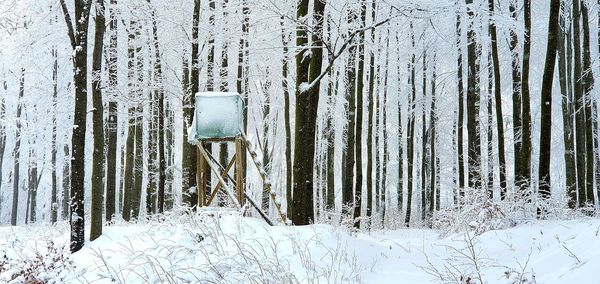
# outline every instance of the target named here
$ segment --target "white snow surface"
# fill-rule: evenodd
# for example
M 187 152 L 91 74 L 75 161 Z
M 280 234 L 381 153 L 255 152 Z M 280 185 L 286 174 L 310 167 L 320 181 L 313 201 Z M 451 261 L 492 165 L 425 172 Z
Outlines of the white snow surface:
M 407 229 L 354 233 L 349 233 L 345 228 L 322 225 L 296 227 L 280 226 L 270 227 L 259 219 L 241 217 L 231 210 L 197 214 L 169 213 L 150 220 L 131 223 L 118 222 L 104 228 L 103 236 L 92 242 L 88 241 L 82 250 L 72 255 L 68 253 L 68 224 L 0 227 L 0 283 L 25 283 L 25 278 L 17 275 L 27 263 L 33 263 L 38 252 L 47 267 L 57 266 L 64 268 L 33 271 L 34 275 L 49 283 L 458 283 L 460 279 L 452 279 L 452 275 L 472 278 L 474 283 L 506 283 L 600 283 L 600 220 L 592 219 L 561 221 L 534 221 L 506 230 L 489 231 L 477 236 L 470 233 L 461 233 L 443 237 L 433 229 Z M 73 265 L 59 266 L 46 257 L 51 240 Z M 472 239 L 471 251 L 465 239 Z

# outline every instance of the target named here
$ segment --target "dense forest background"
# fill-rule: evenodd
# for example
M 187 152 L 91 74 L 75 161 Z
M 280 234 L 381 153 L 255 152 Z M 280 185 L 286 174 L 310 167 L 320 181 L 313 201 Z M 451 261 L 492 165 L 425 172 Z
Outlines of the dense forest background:
M 100 234 L 103 220 L 143 218 L 154 213 L 195 204 L 195 149 L 185 142 L 193 107 L 193 94 L 199 91 L 229 91 L 241 93 L 247 104 L 245 133 L 256 146 L 270 178 L 277 200 L 270 199 L 260 180 L 260 174 L 248 165 L 247 190 L 269 215 L 276 217 L 274 202 L 281 203 L 294 224 L 342 221 L 361 228 L 438 225 L 472 207 L 500 208 L 526 216 L 542 216 L 569 208 L 593 214 L 600 183 L 597 94 L 594 84 L 598 70 L 600 3 L 576 0 L 357 1 L 140 0 L 46 0 L 26 1 L 0 0 L 0 225 L 67 220 L 82 233 L 86 214 L 91 213 L 92 237 Z M 224 161 L 234 149 L 215 145 L 211 150 Z

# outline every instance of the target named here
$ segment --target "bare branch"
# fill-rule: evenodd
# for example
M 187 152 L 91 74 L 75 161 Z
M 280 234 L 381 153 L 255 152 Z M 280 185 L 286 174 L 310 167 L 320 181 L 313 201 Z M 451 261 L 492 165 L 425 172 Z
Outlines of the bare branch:
M 74 50 L 75 49 L 76 45 L 74 30 L 70 14 L 66 5 L 65 0 L 60 0 L 60 3 L 61 7 L 68 30 L 68 35 L 70 39 L 71 46 Z

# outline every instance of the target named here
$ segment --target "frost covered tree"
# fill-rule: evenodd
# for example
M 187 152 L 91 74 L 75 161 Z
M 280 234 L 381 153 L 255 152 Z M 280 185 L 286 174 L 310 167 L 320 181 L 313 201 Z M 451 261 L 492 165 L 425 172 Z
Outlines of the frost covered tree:
M 86 122 L 88 88 L 87 84 L 88 74 L 87 56 L 88 54 L 88 26 L 91 6 L 93 1 L 89 0 L 74 0 L 74 17 L 71 16 L 65 0 L 61 0 L 60 2 L 70 41 L 73 52 L 72 60 L 73 66 L 73 78 L 75 93 L 75 100 L 74 121 L 72 138 L 71 181 L 70 197 L 71 201 L 70 205 L 71 243 L 70 247 L 72 252 L 80 251 L 84 243 L 84 177 Z

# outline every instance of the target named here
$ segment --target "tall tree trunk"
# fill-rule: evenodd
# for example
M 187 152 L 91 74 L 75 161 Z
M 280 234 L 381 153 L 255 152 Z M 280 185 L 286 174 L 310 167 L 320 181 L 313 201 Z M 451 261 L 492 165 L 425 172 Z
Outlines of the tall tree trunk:
M 519 37 L 515 28 L 510 30 L 510 40 L 509 47 L 511 54 L 512 95 L 513 113 L 513 127 L 514 149 L 514 163 L 515 185 L 519 190 L 525 187 L 524 183 L 527 179 L 521 175 L 522 171 L 521 159 L 520 158 L 523 141 L 522 124 L 522 117 L 521 74 L 519 51 L 517 50 Z M 510 0 L 509 12 L 513 21 L 518 22 L 518 15 L 517 0 Z
M 594 85 L 594 79 L 591 60 L 590 43 L 590 36 L 588 10 L 588 5 L 586 1 L 582 1 L 582 7 L 583 39 L 583 73 L 582 77 L 583 85 L 583 91 L 586 131 L 586 142 L 585 140 L 586 149 L 586 204 L 595 205 L 594 194 L 594 167 L 593 158 L 594 154 L 593 139 L 592 103 L 595 100 L 592 96 L 592 92 Z
M 103 46 L 104 35 L 106 30 L 105 23 L 105 13 L 104 0 L 96 0 L 95 32 L 94 41 L 92 76 L 93 124 L 93 147 L 92 188 L 90 238 L 91 242 L 98 238 L 102 233 L 104 190 L 104 175 L 105 155 L 104 150 L 105 146 L 104 135 L 104 120 L 103 116 L 104 112 L 101 81 Z
M 469 26 L 467 34 L 468 41 L 467 48 L 468 74 L 467 87 L 467 121 L 468 143 L 468 166 L 469 177 L 468 184 L 470 188 L 477 189 L 481 187 L 481 152 L 479 122 L 479 109 L 480 99 L 479 76 L 479 72 L 477 40 L 475 30 L 474 18 L 475 16 L 473 4 L 473 0 L 466 0 L 467 8 L 467 14 L 469 18 Z
M 463 141 L 464 137 L 464 92 L 463 65 L 462 36 L 460 11 L 456 17 L 456 32 L 457 36 L 456 41 L 458 57 L 457 60 L 457 66 L 458 70 L 457 74 L 458 86 L 458 107 L 457 130 L 457 134 L 458 178 L 458 195 L 456 200 L 464 196 L 465 177 L 464 164 L 464 145 Z
M 552 89 L 557 49 L 557 44 L 559 29 L 559 22 L 560 0 L 551 0 L 550 7 L 550 14 L 548 28 L 548 38 L 545 65 L 543 76 L 541 96 L 541 111 L 540 146 L 539 169 L 539 193 L 540 197 L 546 199 L 550 198 L 550 174 L 552 121 Z
M 166 169 L 165 132 L 165 121 L 168 120 L 168 112 L 165 107 L 164 98 L 165 96 L 163 82 L 161 53 L 158 35 L 158 29 L 155 10 L 152 10 L 152 29 L 155 55 L 154 70 L 155 89 L 154 94 L 158 104 L 155 109 L 156 109 L 155 117 L 156 121 L 157 148 L 157 156 L 158 164 L 156 180 L 158 189 L 157 190 L 156 207 L 159 213 L 164 213 L 165 197 Z
M 487 182 L 486 186 L 487 192 L 487 197 L 491 200 L 493 200 L 494 188 L 494 164 L 493 141 L 493 103 L 494 74 L 491 51 L 488 50 L 487 63 L 488 72 L 487 97 L 487 165 Z
M 227 37 L 223 37 L 223 44 L 221 52 L 221 59 L 220 78 L 221 76 L 220 91 L 225 92 L 229 91 L 228 80 L 228 48 L 228 44 Z M 228 161 L 228 147 L 227 143 L 220 143 L 219 155 L 221 165 L 226 165 Z M 228 18 L 227 6 L 228 0 L 223 0 L 222 8 L 223 10 L 224 27 L 222 32 L 225 34 L 228 34 L 227 20 Z
M 348 103 L 348 119 L 346 141 L 346 151 L 345 170 L 342 195 L 343 215 L 346 215 L 352 212 L 352 208 L 357 205 L 354 202 L 354 176 L 355 163 L 356 129 L 356 48 L 356 44 L 352 44 L 349 49 L 348 60 L 346 68 L 346 80 L 347 85 L 346 90 L 346 96 Z M 358 17 L 352 7 L 348 12 L 347 22 L 351 25 L 356 22 Z
M 388 194 L 387 187 L 387 179 L 388 177 L 387 172 L 389 163 L 388 140 L 387 116 L 388 94 L 388 80 L 390 55 L 389 57 L 390 30 L 388 26 L 387 30 L 386 47 L 383 87 L 383 92 L 380 105 L 382 116 L 381 122 L 383 135 L 381 143 L 383 149 L 381 191 L 381 210 L 382 226 L 385 226 L 385 217 L 388 204 L 387 199 Z M 402 159 L 401 155 L 402 151 L 402 143 L 400 142 L 402 138 L 401 115 L 401 106 L 399 99 L 397 103 L 398 111 L 398 142 L 399 156 L 398 161 L 399 165 L 398 174 L 397 196 L 398 212 L 402 212 Z M 400 73 L 400 67 L 396 68 Z
M 411 92 L 411 96 L 408 101 L 409 107 L 407 113 L 408 120 L 407 145 L 407 160 L 408 164 L 407 171 L 407 205 L 404 223 L 408 227 L 410 226 L 411 214 L 412 209 L 413 177 L 414 151 L 414 131 L 415 117 L 414 110 L 415 112 L 416 89 L 416 73 L 415 69 L 416 63 L 416 54 L 414 53 L 415 45 L 415 40 L 413 27 L 413 23 L 410 21 L 411 43 L 412 47 L 411 62 L 408 67 L 409 67 Z
M 134 31 L 136 43 L 135 52 L 135 72 L 137 76 L 134 80 L 134 90 L 133 90 L 135 105 L 135 134 L 134 138 L 135 142 L 135 151 L 133 164 L 134 168 L 133 181 L 134 179 L 131 204 L 132 213 L 131 218 L 138 219 L 140 212 L 141 205 L 143 173 L 144 169 L 143 164 L 143 158 L 144 154 L 143 143 L 144 132 L 143 125 L 143 119 L 144 115 L 143 108 L 143 91 L 142 84 L 144 84 L 144 63 L 142 51 L 142 45 L 140 41 L 141 35 L 142 24 L 138 22 L 134 26 Z
M 0 123 L 0 139 L 0 202 L 3 202 L 2 195 L 3 165 L 4 157 L 6 146 L 6 135 L 5 110 L 6 112 L 5 105 L 5 98 L 7 95 L 7 85 L 6 78 L 3 78 L 2 85 L 3 93 L 0 97 Z
M 420 171 L 421 179 L 421 186 L 420 194 L 421 200 L 420 204 L 421 212 L 421 220 L 424 224 L 429 217 L 427 215 L 427 204 L 430 197 L 428 195 L 429 191 L 427 185 L 427 171 L 429 166 L 428 162 L 427 145 L 429 141 L 427 129 L 426 110 L 427 88 L 427 49 L 425 48 L 422 55 L 422 84 L 421 113 L 422 114 L 421 125 L 422 130 L 421 133 L 421 167 Z
M 50 210 L 51 208 L 50 220 L 52 224 L 56 223 L 58 214 L 57 181 L 57 109 L 58 87 L 58 55 L 57 50 L 54 46 L 52 50 L 53 62 L 52 74 L 53 84 L 53 90 L 52 105 L 53 109 L 52 116 L 52 127 L 51 162 L 51 203 Z M 0 128 L 0 182 L 2 179 L 2 156 L 4 152 L 4 142 L 2 136 L 4 132 L 1 125 Z M 3 121 L 3 102 L 0 100 L 0 121 Z M 1 188 L 1 181 L 0 186 Z
M 249 14 L 250 12 L 247 0 L 242 0 L 241 8 L 243 17 L 241 26 L 242 34 L 240 38 L 238 54 L 237 79 L 236 86 L 237 92 L 242 96 L 245 106 L 248 106 L 248 96 L 249 92 L 248 89 L 249 63 L 248 65 L 249 51 L 248 41 L 249 33 Z M 243 109 L 243 129 L 247 134 L 248 122 L 248 116 L 247 112 L 248 108 L 247 107 Z M 242 164 L 247 165 L 247 157 L 245 152 L 242 158 Z M 246 177 L 247 166 L 244 166 L 242 172 L 243 177 Z M 291 180 L 288 180 L 287 188 L 291 188 Z M 291 173 L 291 166 L 286 169 L 286 173 Z M 286 159 L 286 162 L 291 164 L 290 159 Z M 285 110 L 289 112 L 289 108 Z M 289 128 L 289 124 L 285 126 Z M 244 186 L 248 183 L 244 182 Z M 287 90 L 283 91 L 287 93 Z
M 15 143 L 15 147 L 13 150 L 14 163 L 13 176 L 13 191 L 12 210 L 10 218 L 10 224 L 16 227 L 17 223 L 17 217 L 19 206 L 19 179 L 21 178 L 19 175 L 21 156 L 21 129 L 23 124 L 21 122 L 21 114 L 23 110 L 22 102 L 25 91 L 25 68 L 21 68 L 21 73 L 19 83 L 19 98 L 17 101 L 17 114 L 16 118 Z
M 367 209 L 366 214 L 369 221 L 372 215 L 373 197 L 373 150 L 374 152 L 373 143 L 373 129 L 374 127 L 373 122 L 375 114 L 374 102 L 375 98 L 374 86 L 375 80 L 375 53 L 373 47 L 371 47 L 370 55 L 369 70 L 368 102 L 369 106 L 368 112 L 367 133 L 367 176 L 366 180 L 367 190 Z M 376 16 L 377 8 L 376 1 L 372 1 L 371 19 L 374 24 L 376 21 Z M 371 30 L 371 43 L 375 46 L 375 31 Z
M 522 112 L 521 139 L 521 149 L 519 155 L 519 176 L 523 186 L 525 186 L 522 193 L 528 196 L 532 193 L 529 188 L 531 183 L 531 156 L 532 152 L 531 137 L 531 119 L 530 102 L 529 79 L 529 74 L 531 42 L 531 0 L 524 0 L 524 30 L 523 53 L 522 75 L 521 92 L 522 104 L 521 108 Z
M 19 194 L 20 186 L 19 188 L 20 174 L 20 156 L 21 134 L 22 124 L 21 120 L 22 108 L 22 99 L 24 95 L 25 87 L 25 68 L 21 68 L 21 71 L 19 83 L 19 93 L 17 103 L 16 121 L 15 142 L 15 146 L 13 152 L 14 161 L 13 180 L 13 193 L 12 202 L 11 225 L 16 227 L 17 223 L 18 208 Z
M 564 1 L 561 1 L 560 26 L 562 29 L 559 34 L 558 49 L 558 64 L 559 78 L 562 101 L 562 114 L 564 131 L 563 136 L 565 151 L 564 157 L 565 163 L 566 191 L 569 197 L 568 204 L 569 208 L 575 208 L 577 203 L 575 154 L 574 141 L 573 105 L 572 89 L 568 87 L 567 82 L 570 78 L 571 70 L 567 68 L 567 53 L 565 41 L 568 37 L 570 46 L 571 40 L 570 29 L 566 24 L 566 6 Z
M 196 185 L 196 147 L 187 143 L 188 138 L 186 129 L 192 125 L 195 107 L 195 96 L 199 89 L 199 44 L 198 40 L 199 34 L 200 8 L 201 4 L 201 0 L 194 0 L 192 27 L 191 58 L 190 90 L 184 91 L 184 131 L 183 148 L 185 149 L 183 159 L 183 199 L 185 203 L 192 207 L 196 205 L 198 201 L 198 192 L 192 188 Z
M 74 124 L 72 138 L 71 177 L 70 203 L 71 211 L 70 217 L 71 233 L 70 248 L 71 252 L 77 252 L 83 247 L 84 241 L 84 204 L 85 150 L 86 123 L 87 109 L 87 73 L 88 69 L 87 62 L 88 49 L 87 44 L 87 37 L 90 9 L 92 1 L 75 0 L 74 18 L 75 20 L 73 24 L 66 5 L 65 0 L 60 0 L 62 10 L 67 27 L 72 49 L 74 54 L 72 58 L 73 63 L 75 95 Z
M 135 149 L 135 134 L 136 112 L 132 102 L 128 109 L 127 139 L 125 143 L 124 152 L 122 156 L 124 160 L 124 171 L 122 177 L 123 181 L 123 191 L 122 214 L 124 221 L 130 221 L 132 213 L 132 205 L 134 182 L 134 171 L 135 167 L 134 163 Z M 136 25 L 135 21 L 131 21 L 129 25 L 128 38 L 128 72 L 127 76 L 128 82 L 128 95 L 130 100 L 134 101 L 135 97 L 135 82 L 134 84 L 135 77 L 136 59 L 134 42 L 136 38 L 134 30 L 133 30 Z
M 498 50 L 497 33 L 496 25 L 494 20 L 490 18 L 490 23 L 489 25 L 491 41 L 494 82 L 494 95 L 496 116 L 497 130 L 499 167 L 500 179 L 500 195 L 501 199 L 505 198 L 507 193 L 506 170 L 506 160 L 504 140 L 504 118 L 502 108 L 502 95 L 500 65 Z M 491 17 L 495 16 L 494 8 L 495 8 L 494 0 L 488 0 L 490 13 Z
M 574 67 L 573 71 L 574 75 L 573 79 L 575 104 L 575 120 L 576 142 L 576 153 L 578 200 L 579 206 L 585 206 L 586 186 L 586 160 L 586 142 L 585 138 L 586 134 L 585 128 L 586 124 L 585 119 L 585 102 L 583 86 L 581 44 L 581 31 L 580 20 L 581 16 L 580 1 L 575 0 L 573 3 L 573 8 L 572 12 L 573 16 L 573 40 L 574 62 Z
M 356 80 L 356 96 L 357 100 L 356 111 L 356 133 L 355 146 L 356 152 L 355 156 L 356 160 L 356 184 L 354 208 L 354 228 L 360 228 L 360 218 L 362 214 L 363 169 L 362 160 L 362 143 L 363 121 L 363 108 L 364 86 L 365 54 L 365 33 L 364 31 L 359 34 L 358 59 L 358 68 Z M 367 9 L 366 0 L 361 0 L 360 7 L 360 28 L 363 29 L 366 25 L 366 11 Z
M 432 72 L 431 89 L 431 98 L 430 121 L 430 126 L 429 128 L 430 134 L 430 184 L 429 217 L 432 218 L 436 205 L 439 206 L 439 193 L 437 183 L 436 146 L 437 117 L 436 100 L 436 93 L 437 75 L 436 73 L 437 53 L 434 53 L 434 57 L 432 62 L 433 68 Z M 431 222 L 429 226 L 431 227 Z
M 288 76 L 289 60 L 288 56 L 289 50 L 288 46 L 289 42 L 289 39 L 286 34 L 283 15 L 281 19 L 283 53 L 282 64 L 282 85 L 284 100 L 285 143 L 286 177 L 286 193 L 287 213 L 289 217 L 293 213 L 292 191 L 292 165 L 291 138 L 290 99 L 290 95 L 288 84 Z
M 107 132 L 106 142 L 107 150 L 106 169 L 107 167 L 106 188 L 106 195 L 105 204 L 106 209 L 105 216 L 106 221 L 111 221 L 115 213 L 115 204 L 117 181 L 116 182 L 117 160 L 118 103 L 115 97 L 118 83 L 117 81 L 118 35 L 117 4 L 117 0 L 110 0 L 109 17 L 109 46 L 107 54 L 108 72 L 108 85 L 110 92 L 109 96 L 111 97 L 108 103 Z
M 322 66 L 322 52 L 323 14 L 325 7 L 325 1 L 313 1 L 313 16 L 315 20 L 314 29 L 318 32 L 312 33 L 312 48 L 310 57 L 305 57 L 307 50 L 307 33 L 302 26 L 296 31 L 296 46 L 302 49 L 296 56 L 296 116 L 294 152 L 294 163 L 293 172 L 294 182 L 293 211 L 290 220 L 297 225 L 306 225 L 314 221 L 313 196 L 313 167 L 315 155 L 315 131 L 318 106 L 320 83 L 317 79 L 321 72 Z M 304 18 L 308 13 L 308 0 L 301 0 L 297 7 L 297 18 Z M 305 84 L 309 84 L 308 88 L 304 90 Z
M 270 175 L 270 158 L 271 160 L 269 147 L 272 147 L 268 144 L 271 143 L 269 136 L 269 131 L 271 122 L 270 120 L 271 114 L 270 86 L 271 86 L 269 69 L 267 67 L 266 72 L 266 81 L 262 85 L 262 91 L 264 99 L 263 105 L 262 116 L 263 127 L 262 136 L 262 145 L 263 159 L 262 163 L 265 170 Z M 269 208 L 270 195 L 266 187 L 262 191 L 261 209 L 266 212 L 268 212 Z

